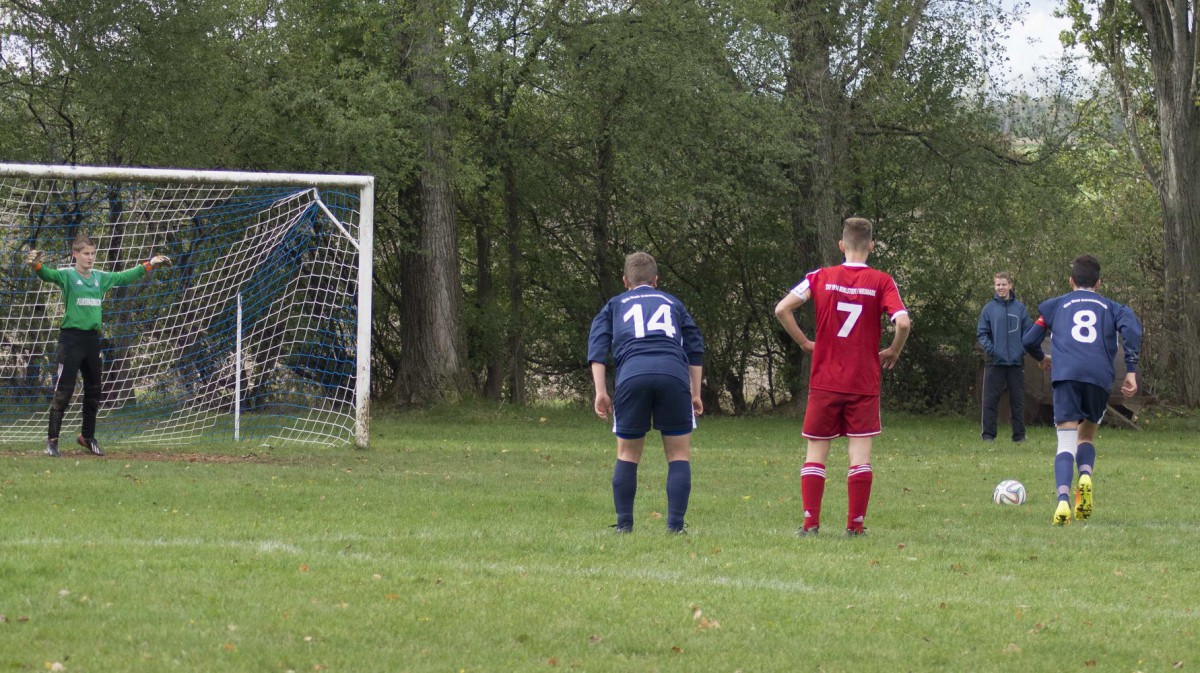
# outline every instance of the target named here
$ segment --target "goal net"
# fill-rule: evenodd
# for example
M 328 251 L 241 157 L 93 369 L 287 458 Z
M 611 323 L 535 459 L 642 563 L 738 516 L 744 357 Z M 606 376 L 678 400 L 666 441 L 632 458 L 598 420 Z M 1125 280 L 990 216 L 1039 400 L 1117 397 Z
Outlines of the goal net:
M 60 287 L 42 281 L 25 262 L 30 248 L 46 252 L 45 266 L 71 268 L 70 243 L 83 230 L 97 245 L 95 268 L 109 273 L 128 269 L 158 253 L 168 255 L 175 264 L 152 271 L 133 284 L 111 289 L 104 298 L 101 347 L 103 392 L 96 433 L 104 446 L 141 445 L 165 447 L 234 441 L 273 446 L 294 443 L 366 446 L 368 426 L 373 181 L 371 177 L 39 166 L 0 163 L 0 443 L 41 442 L 46 438 L 50 398 L 57 373 L 56 348 L 64 307 Z M 79 433 L 83 384 L 80 377 L 61 430 L 64 439 Z

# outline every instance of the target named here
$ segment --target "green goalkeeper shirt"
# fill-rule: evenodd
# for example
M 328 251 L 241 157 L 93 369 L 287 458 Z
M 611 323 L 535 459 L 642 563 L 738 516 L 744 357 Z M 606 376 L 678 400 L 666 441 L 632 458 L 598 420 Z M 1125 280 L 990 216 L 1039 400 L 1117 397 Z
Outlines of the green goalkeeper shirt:
M 128 285 L 141 278 L 148 272 L 147 266 L 140 264 L 122 272 L 105 272 L 93 268 L 89 277 L 84 277 L 73 267 L 58 269 L 52 269 L 40 264 L 35 269 L 38 276 L 44 281 L 53 283 L 61 287 L 65 311 L 60 327 L 69 329 L 88 330 L 99 330 L 102 323 L 102 304 L 105 293 L 114 286 Z

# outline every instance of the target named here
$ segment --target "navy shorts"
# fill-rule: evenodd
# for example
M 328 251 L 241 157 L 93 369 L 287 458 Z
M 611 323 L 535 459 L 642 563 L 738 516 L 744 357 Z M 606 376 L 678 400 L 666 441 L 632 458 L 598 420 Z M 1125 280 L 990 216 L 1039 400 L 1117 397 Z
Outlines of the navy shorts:
M 643 374 L 625 380 L 617 387 L 614 398 L 613 433 L 624 439 L 640 439 L 650 431 L 652 425 L 664 435 L 685 435 L 694 431 L 695 425 L 689 384 L 678 377 L 664 374 Z
M 1087 420 L 1100 425 L 1104 416 L 1110 395 L 1109 390 L 1093 384 L 1075 381 L 1059 381 L 1052 384 L 1054 419 L 1056 424 L 1065 422 Z

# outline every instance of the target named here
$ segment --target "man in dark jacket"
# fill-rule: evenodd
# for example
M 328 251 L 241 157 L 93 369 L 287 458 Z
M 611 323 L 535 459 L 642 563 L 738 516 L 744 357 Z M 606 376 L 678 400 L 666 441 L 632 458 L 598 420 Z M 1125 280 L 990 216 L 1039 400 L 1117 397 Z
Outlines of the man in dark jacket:
M 994 281 L 995 296 L 982 309 L 977 328 L 977 337 L 985 353 L 985 370 L 983 382 L 982 440 L 994 442 L 997 432 L 997 407 L 1002 396 L 1007 389 L 1011 413 L 1012 441 L 1025 442 L 1024 405 L 1024 348 L 1021 337 L 1033 323 L 1024 304 L 1016 299 L 1009 273 L 1002 271 L 995 274 Z

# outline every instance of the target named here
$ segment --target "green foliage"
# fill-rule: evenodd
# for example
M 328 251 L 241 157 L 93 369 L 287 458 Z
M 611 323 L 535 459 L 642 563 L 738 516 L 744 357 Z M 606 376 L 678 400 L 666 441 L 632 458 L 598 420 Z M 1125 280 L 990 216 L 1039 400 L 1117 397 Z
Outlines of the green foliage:
M 669 536 L 662 530 L 665 466 L 652 445 L 640 470 L 634 534 L 611 534 L 612 437 L 607 425 L 579 409 L 469 405 L 401 415 L 377 415 L 370 451 L 228 446 L 214 454 L 118 453 L 102 460 L 70 454 L 53 462 L 26 446 L 1 452 L 0 506 L 7 522 L 0 532 L 0 668 L 24 670 L 224 671 L 394 670 L 401 671 L 597 670 L 792 670 L 797 662 L 830 671 L 959 670 L 1187 670 L 1194 648 L 1198 535 L 1190 491 L 1199 478 L 1194 419 L 1152 420 L 1141 434 L 1107 429 L 1100 433 L 1095 512 L 1089 523 L 1052 528 L 1051 429 L 1035 427 L 1023 448 L 980 444 L 972 424 L 936 418 L 891 417 L 872 457 L 876 472 L 866 538 L 843 539 L 845 453 L 834 447 L 820 537 L 800 540 L 792 534 L 802 513 L 795 475 L 803 455 L 795 419 L 705 419 L 696 435 L 688 536 Z M 1003 478 L 1019 478 L 1030 492 L 1026 506 L 992 505 L 992 487 Z

